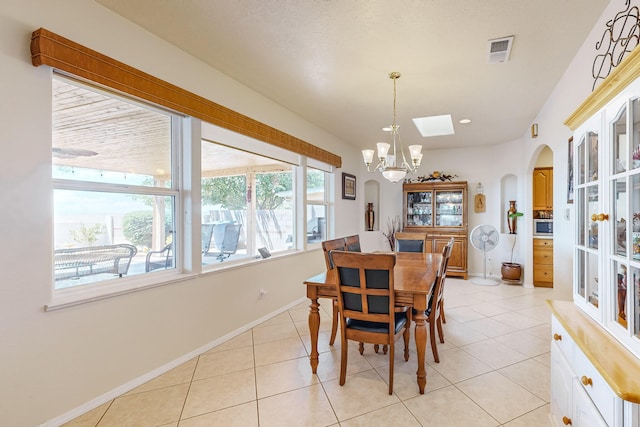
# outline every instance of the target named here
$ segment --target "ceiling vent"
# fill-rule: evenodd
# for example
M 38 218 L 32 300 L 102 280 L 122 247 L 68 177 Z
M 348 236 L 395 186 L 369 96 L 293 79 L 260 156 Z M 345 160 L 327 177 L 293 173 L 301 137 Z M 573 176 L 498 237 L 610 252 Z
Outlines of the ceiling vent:
M 514 37 L 510 36 L 491 40 L 489 40 L 488 51 L 488 63 L 494 63 L 507 62 L 509 59 L 512 45 Z

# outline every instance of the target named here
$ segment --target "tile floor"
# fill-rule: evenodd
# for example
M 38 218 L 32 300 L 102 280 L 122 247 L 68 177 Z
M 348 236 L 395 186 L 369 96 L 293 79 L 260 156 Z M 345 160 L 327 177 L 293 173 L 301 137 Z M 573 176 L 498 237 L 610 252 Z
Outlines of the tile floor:
M 346 383 L 342 388 L 338 383 L 340 357 L 339 342 L 332 349 L 328 344 L 331 323 L 329 313 L 331 304 L 321 299 L 320 362 L 317 375 L 312 375 L 309 361 L 308 302 L 304 302 L 184 364 L 66 424 L 66 427 L 146 426 L 150 427 L 269 426 L 475 426 L 535 427 L 548 425 L 550 374 L 550 314 L 544 300 L 553 296 L 553 290 L 509 285 L 481 286 L 459 279 L 447 278 L 445 293 L 447 322 L 444 326 L 445 344 L 439 344 L 440 364 L 435 364 L 427 344 L 427 388 L 424 395 L 419 395 L 415 377 L 416 359 L 414 339 L 409 361 L 404 363 L 401 350 L 396 352 L 394 395 L 388 395 L 388 357 L 374 352 L 371 345 L 366 345 L 364 356 L 360 356 L 355 345 L 350 344 Z

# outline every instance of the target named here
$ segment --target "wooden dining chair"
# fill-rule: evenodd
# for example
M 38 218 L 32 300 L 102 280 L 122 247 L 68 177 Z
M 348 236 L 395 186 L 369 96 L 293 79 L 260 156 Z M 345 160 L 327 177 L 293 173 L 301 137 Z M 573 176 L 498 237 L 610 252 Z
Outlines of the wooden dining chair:
M 361 252 L 360 240 L 358 234 L 354 235 L 353 235 L 345 237 L 346 250 L 349 251 L 357 252 Z
M 336 250 L 344 251 L 348 248 L 346 248 L 345 238 L 340 238 L 336 239 L 328 240 L 322 242 L 322 247 L 324 255 L 327 271 L 334 270 L 334 265 L 331 251 Z M 339 314 L 338 309 L 337 298 L 332 303 L 332 325 L 329 345 L 333 346 L 337 334 Z
M 430 290 L 428 305 L 425 312 L 430 330 L 429 332 L 432 351 L 435 363 L 439 363 L 439 357 L 436 340 L 435 331 L 437 327 L 439 341 L 444 344 L 444 338 L 442 326 L 442 314 L 443 305 L 444 285 L 446 277 L 446 272 L 453 245 L 453 237 L 443 248 L 442 256 L 442 261 L 437 273 L 436 278 Z
M 452 236 L 447 244 L 451 246 L 451 248 L 448 252 L 447 258 L 442 261 L 446 263 L 444 268 L 445 268 L 444 274 L 445 278 L 444 277 L 443 282 L 446 278 L 446 271 L 448 267 L 449 259 L 451 255 L 453 249 L 454 239 Z M 441 299 L 440 306 L 440 315 L 441 321 L 442 323 L 446 323 L 446 318 L 444 308 L 444 294 Z M 444 249 L 446 248 L 443 248 L 443 256 L 444 254 Z
M 395 238 L 395 252 L 431 252 L 427 249 L 426 242 L 426 233 L 412 232 L 397 232 L 394 234 Z
M 402 335 L 404 339 L 404 360 L 409 359 L 410 312 L 396 312 L 394 289 L 394 276 L 395 254 L 379 254 L 337 251 L 333 251 L 333 259 L 337 273 L 336 290 L 341 323 L 341 347 L 340 386 L 345 384 L 348 355 L 348 340 L 358 341 L 361 353 L 363 348 L 363 343 L 381 344 L 389 347 L 389 394 L 393 394 L 394 359 L 395 355 L 395 341 Z

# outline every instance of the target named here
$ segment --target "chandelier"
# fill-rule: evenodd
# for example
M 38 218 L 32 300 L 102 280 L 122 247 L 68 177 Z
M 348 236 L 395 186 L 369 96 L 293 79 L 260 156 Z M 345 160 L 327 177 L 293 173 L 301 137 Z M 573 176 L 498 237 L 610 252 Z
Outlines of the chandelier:
M 373 161 L 374 149 L 368 149 L 362 150 L 363 159 L 368 172 L 380 171 L 384 178 L 393 183 L 400 181 L 406 176 L 407 172 L 414 173 L 420 165 L 423 156 L 421 145 L 412 145 L 408 147 L 410 155 L 411 163 L 406 160 L 399 134 L 399 127 L 396 123 L 396 80 L 402 75 L 398 72 L 392 72 L 388 75 L 393 81 L 394 87 L 393 110 L 393 121 L 391 126 L 382 130 L 389 132 L 389 142 L 377 142 L 377 154 L 379 162 L 372 170 L 370 167 Z M 388 152 L 392 149 L 391 153 Z

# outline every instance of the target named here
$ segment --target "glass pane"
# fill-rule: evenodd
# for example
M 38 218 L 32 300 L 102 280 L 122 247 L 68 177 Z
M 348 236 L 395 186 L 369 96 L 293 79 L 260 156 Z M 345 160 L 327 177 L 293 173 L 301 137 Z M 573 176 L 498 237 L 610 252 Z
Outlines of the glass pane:
M 307 205 L 307 243 L 316 243 L 326 240 L 326 206 L 322 205 Z
M 325 194 L 325 172 L 309 168 L 307 171 L 307 201 L 317 201 L 322 202 L 326 201 Z
M 627 178 L 612 180 L 612 192 L 614 203 L 612 203 L 613 210 L 613 214 L 616 220 L 614 224 L 614 246 L 615 253 L 619 256 L 626 256 L 627 229 L 628 205 L 626 186 Z
M 288 171 L 256 173 L 256 189 L 255 193 L 256 213 L 256 221 L 255 234 L 256 248 L 246 253 L 251 256 L 256 255 L 258 248 L 265 247 L 272 252 L 282 251 L 293 247 L 294 222 L 293 199 L 293 177 L 292 168 L 288 166 Z M 323 241 L 326 234 L 326 212 L 322 205 L 322 224 L 317 224 L 319 234 Z
M 581 246 L 585 246 L 586 244 L 585 240 L 587 219 L 586 210 L 586 202 L 585 195 L 586 189 L 583 187 L 576 190 L 576 204 L 577 212 L 576 210 L 577 228 L 577 244 Z
M 588 177 L 588 181 L 596 181 L 598 178 L 598 134 L 591 132 L 587 132 L 587 139 L 588 159 L 589 173 Z
M 587 188 L 588 192 L 587 221 L 589 221 L 588 233 L 589 237 L 588 245 L 590 248 L 597 249 L 598 247 L 598 221 L 594 220 L 593 216 L 599 214 L 598 191 L 597 186 L 591 186 Z
M 599 302 L 599 288 L 598 265 L 598 258 L 596 254 L 592 253 L 587 253 L 585 269 L 586 269 L 586 297 L 588 302 L 598 308 Z
M 582 137 L 577 147 L 577 162 L 578 180 L 577 184 L 585 184 L 585 176 L 586 166 L 585 168 L 586 160 L 586 151 L 585 147 L 586 143 L 586 138 Z
M 614 298 L 614 317 L 617 322 L 626 328 L 627 324 L 626 306 L 627 290 L 627 265 L 618 262 L 614 262 L 614 279 L 613 283 L 617 283 L 617 298 Z
M 633 247 L 632 254 L 634 260 L 640 260 L 640 175 L 636 174 L 631 177 L 631 189 L 630 200 L 632 216 L 632 231 Z
M 585 296 L 585 273 L 586 269 L 585 262 L 585 252 L 582 250 L 577 250 L 577 273 L 576 284 L 577 288 L 576 291 L 584 300 Z
M 66 79 L 53 78 L 52 178 L 105 183 L 171 187 L 171 116 L 167 113 L 138 104 Z
M 626 106 L 620 112 L 617 120 L 612 123 L 612 138 L 613 160 L 613 166 L 612 170 L 618 173 L 626 171 L 628 163 L 628 143 L 626 125 L 627 123 Z
M 409 192 L 407 195 L 407 218 L 406 225 L 428 226 L 432 225 L 432 192 Z
M 637 130 L 640 130 L 640 102 L 637 98 L 632 101 L 633 124 L 633 130 L 632 134 L 633 136 L 632 159 L 632 168 L 635 169 L 640 168 L 640 132 Z
M 172 197 L 165 197 L 68 190 L 54 190 L 54 267 L 55 289 L 81 285 L 116 278 L 146 273 L 160 267 L 155 263 L 154 252 L 147 258 L 149 251 L 161 251 L 166 248 L 159 257 L 164 257 L 163 269 L 175 267 L 172 254 L 174 201 Z
M 436 226 L 450 226 L 457 227 L 462 226 L 463 216 L 462 191 L 436 191 Z
M 633 324 L 633 332 L 636 337 L 640 338 L 640 269 L 632 267 L 630 272 L 631 276 L 630 275 L 631 281 L 626 282 L 631 295 L 633 295 L 632 313 L 634 321 Z

